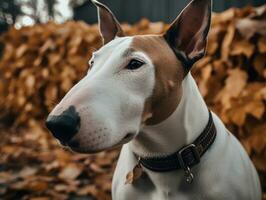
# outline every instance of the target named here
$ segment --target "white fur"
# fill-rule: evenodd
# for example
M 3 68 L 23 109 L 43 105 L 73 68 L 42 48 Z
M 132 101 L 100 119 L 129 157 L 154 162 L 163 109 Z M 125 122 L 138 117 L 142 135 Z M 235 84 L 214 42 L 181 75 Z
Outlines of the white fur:
M 118 38 L 118 37 L 106 45 L 93 54 L 92 60 L 94 64 L 92 68 L 88 73 L 78 84 L 73 87 L 52 112 L 51 115 L 59 115 L 70 106 L 74 106 L 79 114 L 81 119 L 81 127 L 78 133 L 73 137 L 69 143 L 74 142 L 78 142 L 80 146 L 71 149 L 80 152 L 95 152 L 110 148 L 119 144 L 124 143 L 136 136 L 139 131 L 143 109 L 145 101 L 152 93 L 155 82 L 154 68 L 149 58 L 144 53 L 138 52 L 132 52 L 128 51 L 133 37 L 128 37 Z M 132 71 L 125 68 L 132 58 L 137 58 L 143 60 L 146 64 L 139 69 Z M 123 139 L 128 133 L 132 134 L 130 138 Z
M 113 179 L 112 196 L 114 200 L 167 200 L 213 200 L 261 200 L 261 192 L 259 179 L 254 167 L 244 149 L 231 133 L 225 127 L 218 117 L 213 113 L 214 122 L 217 130 L 217 137 L 214 143 L 201 159 L 201 163 L 192 168 L 195 178 L 192 185 L 187 184 L 184 180 L 184 172 L 180 170 L 170 172 L 160 173 L 153 172 L 144 168 L 146 176 L 132 184 L 125 185 L 125 178 L 127 173 L 132 170 L 137 163 L 137 159 L 133 152 L 143 156 L 161 156 L 167 154 L 173 153 L 186 144 L 190 143 L 197 138 L 207 124 L 208 118 L 208 110 L 190 73 L 182 83 L 183 93 L 181 102 L 175 112 L 166 120 L 158 125 L 143 127 L 142 132 L 138 137 L 128 144 L 123 146 Z

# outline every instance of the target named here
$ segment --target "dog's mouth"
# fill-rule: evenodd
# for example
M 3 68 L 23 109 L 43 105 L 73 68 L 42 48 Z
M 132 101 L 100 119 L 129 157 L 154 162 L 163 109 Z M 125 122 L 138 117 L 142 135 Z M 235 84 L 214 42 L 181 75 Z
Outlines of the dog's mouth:
M 136 134 L 134 133 L 129 133 L 121 140 L 126 143 L 133 139 L 134 138 Z
M 108 150 L 119 147 L 122 145 L 127 143 L 133 139 L 138 134 L 134 133 L 127 133 L 123 138 L 122 140 L 115 144 L 110 146 L 103 149 L 98 149 L 96 150 L 85 147 L 82 147 L 79 141 L 74 139 L 70 140 L 69 142 L 65 143 L 60 142 L 60 143 L 64 148 L 69 149 L 75 152 L 80 153 L 84 153 L 88 154 L 102 152 L 100 151 Z
M 119 142 L 115 145 L 110 148 L 110 149 L 119 147 L 120 146 L 127 143 L 136 137 L 137 134 L 135 133 L 127 133 L 129 134 L 125 134 L 127 135 Z

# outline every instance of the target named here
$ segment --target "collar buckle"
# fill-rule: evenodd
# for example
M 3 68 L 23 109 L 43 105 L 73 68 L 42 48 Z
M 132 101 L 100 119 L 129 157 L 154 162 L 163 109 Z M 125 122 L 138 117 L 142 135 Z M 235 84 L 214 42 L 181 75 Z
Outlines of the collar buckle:
M 180 150 L 178 152 L 177 157 L 180 164 L 181 168 L 185 169 L 189 166 L 193 164 L 194 166 L 194 164 L 198 164 L 200 161 L 200 155 L 198 151 L 196 146 L 193 144 L 189 144 L 191 145 L 188 145 L 184 147 Z M 187 154 L 185 155 L 192 154 L 193 158 L 193 161 L 190 161 L 194 163 L 187 163 L 184 156 L 185 152 Z
M 196 146 L 193 144 L 191 144 L 184 147 L 179 151 L 178 152 L 177 157 L 181 167 L 184 170 L 185 174 L 186 182 L 190 184 L 193 182 L 194 176 L 192 172 L 191 173 L 190 165 L 194 164 L 198 164 L 200 161 L 200 155 L 198 151 Z M 189 155 L 189 154 L 193 156 L 189 159 L 186 157 L 184 156 Z M 187 155 L 184 155 L 185 154 Z

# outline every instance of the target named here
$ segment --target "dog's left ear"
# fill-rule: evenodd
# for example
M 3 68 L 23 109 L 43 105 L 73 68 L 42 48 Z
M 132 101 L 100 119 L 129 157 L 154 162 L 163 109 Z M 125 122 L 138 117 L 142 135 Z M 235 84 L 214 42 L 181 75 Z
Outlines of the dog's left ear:
M 207 36 L 209 31 L 211 20 L 212 0 L 193 0 L 181 13 L 171 25 L 167 32 L 164 34 L 164 38 L 165 38 L 167 42 L 173 50 L 178 58 L 181 61 L 185 68 L 185 74 L 187 74 L 195 62 L 204 56 L 206 48 L 207 40 Z
M 101 3 L 96 0 L 91 0 L 97 7 L 98 13 L 98 17 L 100 32 L 103 39 L 103 43 L 106 44 L 112 40 L 117 36 L 121 37 L 125 35 L 124 34 L 120 25 L 118 21 L 114 15 L 109 8 L 105 5 Z

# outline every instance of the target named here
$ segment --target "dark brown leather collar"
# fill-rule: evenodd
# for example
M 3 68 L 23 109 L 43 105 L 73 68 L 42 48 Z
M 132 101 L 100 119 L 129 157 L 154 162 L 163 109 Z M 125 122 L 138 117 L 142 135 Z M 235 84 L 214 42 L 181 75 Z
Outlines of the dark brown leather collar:
M 211 112 L 209 110 L 209 119 L 207 124 L 205 128 L 198 138 L 191 144 L 185 146 L 173 154 L 168 156 L 155 158 L 139 158 L 139 163 L 146 168 L 153 171 L 158 172 L 166 172 L 181 169 L 185 170 L 186 181 L 190 184 L 193 180 L 193 175 L 191 171 L 190 172 L 190 167 L 194 166 L 200 162 L 200 159 L 213 143 L 216 137 L 216 129 L 213 120 Z

